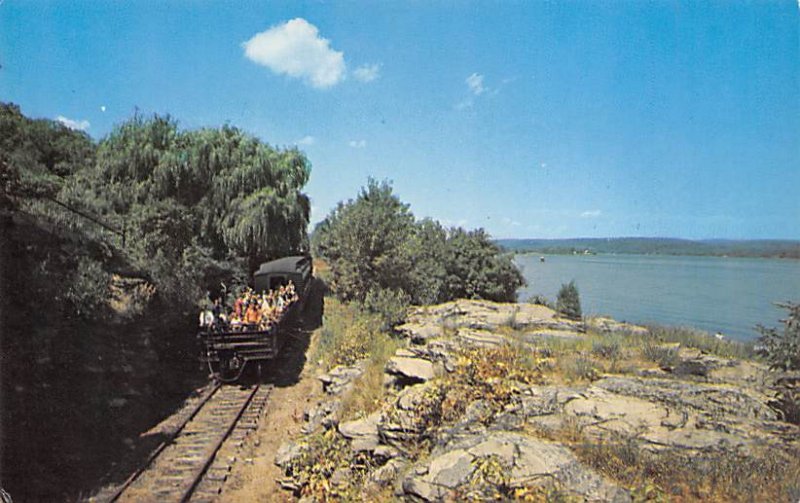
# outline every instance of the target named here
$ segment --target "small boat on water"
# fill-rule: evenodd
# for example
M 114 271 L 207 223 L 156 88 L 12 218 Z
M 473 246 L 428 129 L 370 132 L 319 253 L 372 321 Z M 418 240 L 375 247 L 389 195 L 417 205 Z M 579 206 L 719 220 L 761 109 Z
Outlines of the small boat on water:
M 540 256 L 539 258 L 540 262 L 543 262 L 541 263 L 545 262 L 545 258 L 544 256 Z

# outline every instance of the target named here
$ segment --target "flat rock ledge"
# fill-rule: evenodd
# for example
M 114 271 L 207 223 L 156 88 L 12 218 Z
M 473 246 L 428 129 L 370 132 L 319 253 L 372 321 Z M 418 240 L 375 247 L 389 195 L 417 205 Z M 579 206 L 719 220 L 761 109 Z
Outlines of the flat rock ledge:
M 522 385 L 503 410 L 496 412 L 481 398 L 465 405 L 464 415 L 454 424 L 426 432 L 420 413 L 441 376 L 453 371 L 460 347 L 496 347 L 508 342 L 505 327 L 510 327 L 526 341 L 534 342 L 541 337 L 583 337 L 583 325 L 558 318 L 552 310 L 542 306 L 461 300 L 412 310 L 407 323 L 398 328 L 411 343 L 398 351 L 385 365 L 386 403 L 380 410 L 362 418 L 340 423 L 341 395 L 357 384 L 364 366 L 337 368 L 320 377 L 329 396 L 306 413 L 306 432 L 335 428 L 354 451 L 371 457 L 372 469 L 366 483 L 394 489 L 394 496 L 403 501 L 491 500 L 497 495 L 486 488 L 482 473 L 490 465 L 502 474 L 506 489 L 537 488 L 557 490 L 571 501 L 632 501 L 630 492 L 581 462 L 567 444 L 555 441 L 565 430 L 578 430 L 586 440 L 631 442 L 654 455 L 679 452 L 689 456 L 758 452 L 796 452 L 800 447 L 800 427 L 784 422 L 770 404 L 774 398 L 763 384 L 763 369 L 751 362 L 742 362 L 675 348 L 682 356 L 674 367 L 631 374 L 602 376 L 584 385 Z M 588 321 L 603 332 L 647 333 L 647 329 L 602 317 Z M 283 445 L 275 462 L 286 467 L 306 451 L 302 439 Z M 424 438 L 433 445 L 429 455 L 421 459 L 408 455 Z M 300 482 L 289 478 L 281 482 L 288 489 L 299 492 Z
M 567 488 L 570 495 L 586 501 L 603 501 L 626 502 L 631 500 L 629 493 L 581 464 L 570 450 L 562 445 L 511 432 L 493 432 L 488 434 L 474 435 L 447 446 L 443 452 L 416 466 L 403 481 L 404 492 L 425 501 L 442 501 L 454 497 L 460 487 L 468 486 L 483 462 L 495 462 L 504 472 L 510 489 L 540 486 L 545 488 L 560 487 Z

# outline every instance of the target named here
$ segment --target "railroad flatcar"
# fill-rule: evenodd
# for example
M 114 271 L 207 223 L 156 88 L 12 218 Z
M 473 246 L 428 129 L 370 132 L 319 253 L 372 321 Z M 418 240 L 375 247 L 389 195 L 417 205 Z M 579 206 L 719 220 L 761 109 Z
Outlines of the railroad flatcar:
M 282 310 L 279 318 L 266 327 L 243 324 L 239 327 L 228 323 L 207 323 L 201 326 L 200 335 L 204 345 L 204 359 L 207 363 L 213 377 L 224 382 L 238 381 L 246 367 L 254 365 L 260 374 L 264 365 L 277 356 L 287 336 L 285 327 L 297 318 L 304 308 L 305 303 L 308 298 L 313 280 L 312 262 L 310 256 L 290 256 L 261 264 L 253 276 L 253 290 L 256 295 L 278 290 L 282 287 L 293 286 L 297 299 Z

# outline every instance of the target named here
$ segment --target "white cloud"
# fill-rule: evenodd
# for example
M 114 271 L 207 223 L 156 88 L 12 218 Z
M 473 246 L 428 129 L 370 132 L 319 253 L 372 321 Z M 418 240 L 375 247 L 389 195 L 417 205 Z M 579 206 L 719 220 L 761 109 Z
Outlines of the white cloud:
M 332 50 L 329 40 L 320 37 L 318 28 L 301 18 L 296 18 L 283 24 L 272 27 L 265 31 L 257 34 L 243 44 L 246 57 L 256 63 L 265 66 L 276 73 L 302 79 L 315 88 L 326 88 L 336 85 L 344 79 L 346 67 L 343 52 Z
M 105 112 L 106 111 L 106 107 L 107 106 L 103 105 L 99 107 L 101 112 Z
M 482 94 L 488 90 L 483 84 L 484 76 L 478 73 L 474 73 L 467 77 L 465 81 L 468 87 L 473 94 L 477 96 Z
M 316 140 L 313 136 L 307 135 L 295 141 L 296 146 L 297 145 L 304 146 L 309 146 L 314 144 Z
M 380 75 L 380 64 L 372 64 L 370 65 L 363 65 L 357 68 L 353 73 L 356 79 L 362 82 L 368 83 L 373 81 L 377 79 Z
M 595 218 L 600 217 L 602 213 L 601 210 L 589 210 L 581 213 L 580 216 L 582 218 Z
M 348 145 L 353 148 L 362 149 L 366 147 L 366 140 L 360 139 L 362 140 L 352 140 L 348 142 Z
M 75 130 L 86 131 L 90 126 L 90 122 L 86 120 L 75 120 L 67 118 L 63 116 L 58 115 L 55 120 L 59 122 L 68 128 Z

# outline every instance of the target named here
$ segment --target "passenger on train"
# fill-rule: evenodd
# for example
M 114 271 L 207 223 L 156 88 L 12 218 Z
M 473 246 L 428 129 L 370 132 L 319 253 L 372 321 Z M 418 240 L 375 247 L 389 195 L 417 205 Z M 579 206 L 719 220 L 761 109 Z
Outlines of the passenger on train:
M 249 325 L 258 325 L 261 318 L 259 310 L 255 301 L 251 301 L 248 305 L 245 318 L 245 323 Z
M 287 284 L 266 292 L 258 293 L 249 288 L 242 289 L 234 300 L 232 310 L 228 309 L 221 298 L 215 299 L 212 305 L 203 310 L 200 315 L 200 326 L 209 330 L 224 331 L 230 330 L 239 331 L 245 326 L 256 327 L 260 330 L 269 330 L 273 324 L 279 323 L 287 309 L 295 302 L 299 300 L 294 283 L 290 280 Z

